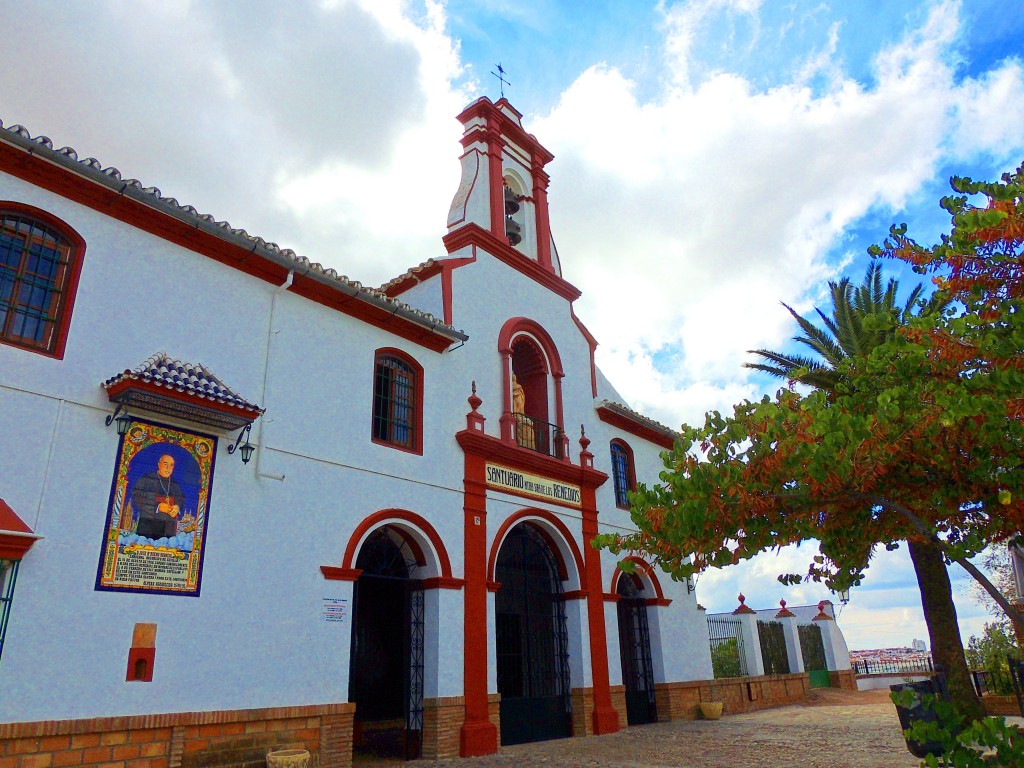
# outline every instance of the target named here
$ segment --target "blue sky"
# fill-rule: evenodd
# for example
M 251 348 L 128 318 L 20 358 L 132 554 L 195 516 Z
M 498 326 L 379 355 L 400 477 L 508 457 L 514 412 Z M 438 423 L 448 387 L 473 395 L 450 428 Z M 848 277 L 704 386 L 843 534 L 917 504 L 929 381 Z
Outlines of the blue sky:
M 826 280 L 864 274 L 866 246 L 883 238 L 890 223 L 907 221 L 920 240 L 932 241 L 946 224 L 937 204 L 953 173 L 992 178 L 1024 161 L 1024 16 L 1015 0 L 820 1 L 716 0 L 601 2 L 362 0 L 135 1 L 6 3 L 0 33 L 0 120 L 29 127 L 169 194 L 372 286 L 428 258 L 440 255 L 445 214 L 458 183 L 459 125 L 453 116 L 478 95 L 498 97 L 494 66 L 501 61 L 512 84 L 505 93 L 524 115 L 525 126 L 557 156 L 549 167 L 552 227 L 566 277 L 584 292 L 575 310 L 599 340 L 598 363 L 631 406 L 673 426 L 771 390 L 777 385 L 742 368 L 748 348 L 783 348 L 795 329 L 780 300 L 806 314 L 823 301 Z M 926 634 L 910 565 L 902 552 L 881 554 L 841 618 L 852 647 L 905 644 Z M 775 574 L 805 567 L 811 552 L 804 546 L 701 578 L 697 594 L 710 611 L 730 610 L 741 588 L 754 606 L 818 601 L 821 590 L 778 586 Z M 982 610 L 966 598 L 958 600 L 965 636 L 981 630 Z

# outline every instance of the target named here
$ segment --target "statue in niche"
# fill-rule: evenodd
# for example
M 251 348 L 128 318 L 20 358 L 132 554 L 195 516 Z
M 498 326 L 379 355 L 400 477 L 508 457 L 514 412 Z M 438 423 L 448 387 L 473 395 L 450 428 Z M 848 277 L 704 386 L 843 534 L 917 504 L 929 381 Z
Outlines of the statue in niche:
M 536 438 L 534 426 L 531 418 L 525 414 L 526 398 L 524 388 L 518 381 L 516 375 L 512 373 L 512 408 L 516 423 L 516 437 L 518 445 L 532 449 L 536 449 Z

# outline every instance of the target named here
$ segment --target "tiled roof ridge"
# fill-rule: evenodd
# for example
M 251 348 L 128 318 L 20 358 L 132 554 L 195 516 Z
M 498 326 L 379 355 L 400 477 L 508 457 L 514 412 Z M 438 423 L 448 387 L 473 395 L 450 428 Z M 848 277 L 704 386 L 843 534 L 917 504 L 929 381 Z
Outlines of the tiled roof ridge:
M 408 269 L 403 273 L 393 278 L 382 285 L 377 290 L 383 293 L 391 287 L 399 284 L 409 279 L 414 277 L 419 273 L 437 264 L 438 260 L 432 257 Z
M 606 399 L 601 401 L 601 405 L 617 411 L 638 421 L 643 423 L 651 428 L 677 439 L 681 437 L 681 433 L 666 426 L 636 411 L 621 403 Z
M 297 268 L 319 274 L 338 284 L 351 287 L 363 294 L 370 296 L 395 308 L 419 317 L 424 324 L 429 324 L 433 328 L 443 328 L 460 335 L 461 333 L 430 313 L 414 308 L 387 295 L 382 290 L 367 287 L 358 281 L 339 274 L 336 270 L 297 254 L 291 249 L 282 247 L 278 244 L 248 233 L 245 229 L 232 227 L 227 221 L 217 220 L 212 214 L 202 214 L 193 206 L 180 203 L 176 198 L 163 196 L 159 188 L 154 186 L 146 187 L 137 179 L 123 179 L 120 171 L 114 166 L 104 167 L 98 159 L 91 157 L 81 160 L 76 150 L 68 146 L 55 150 L 52 140 L 44 134 L 34 137 L 21 123 L 6 127 L 0 119 L 0 129 L 18 136 L 75 163 L 137 190 L 144 195 L 153 198 L 154 202 L 207 223 L 231 235 L 242 238 L 255 246 L 263 248 L 292 263 Z
M 105 381 L 102 386 L 107 389 L 126 378 L 139 380 L 174 389 L 207 399 L 262 413 L 264 409 L 246 400 L 237 394 L 205 366 L 199 363 L 192 363 L 173 358 L 163 350 L 155 353 L 134 369 L 127 369 Z

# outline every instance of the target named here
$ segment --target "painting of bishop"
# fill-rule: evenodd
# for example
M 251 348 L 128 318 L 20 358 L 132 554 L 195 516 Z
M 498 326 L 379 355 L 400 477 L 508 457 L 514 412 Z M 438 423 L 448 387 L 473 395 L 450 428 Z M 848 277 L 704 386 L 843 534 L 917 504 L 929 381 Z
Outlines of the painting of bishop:
M 121 441 L 107 514 L 103 550 L 95 589 L 199 596 L 206 528 L 217 438 L 142 421 L 133 421 Z

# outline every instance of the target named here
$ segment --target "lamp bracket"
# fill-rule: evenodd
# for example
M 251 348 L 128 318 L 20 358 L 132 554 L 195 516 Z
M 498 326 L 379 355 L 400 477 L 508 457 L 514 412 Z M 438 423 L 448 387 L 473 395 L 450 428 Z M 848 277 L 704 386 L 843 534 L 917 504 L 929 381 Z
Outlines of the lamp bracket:
M 246 424 L 239 433 L 233 445 L 229 446 L 227 450 L 229 454 L 233 454 L 242 441 L 243 437 L 247 438 L 251 430 L 251 424 Z
M 124 406 L 122 402 L 117 402 L 115 410 L 112 414 L 109 414 L 105 419 L 105 426 L 109 427 L 114 420 L 122 410 Z

